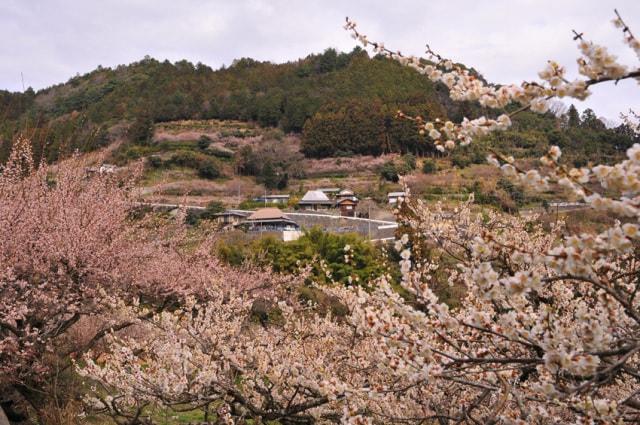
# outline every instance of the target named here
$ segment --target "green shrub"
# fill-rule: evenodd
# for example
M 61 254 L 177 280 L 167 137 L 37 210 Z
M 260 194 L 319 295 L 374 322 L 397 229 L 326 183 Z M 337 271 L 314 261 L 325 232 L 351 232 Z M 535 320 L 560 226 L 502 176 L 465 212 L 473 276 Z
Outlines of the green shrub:
M 432 160 L 425 160 L 423 163 L 422 168 L 422 172 L 426 174 L 431 174 L 436 172 L 437 171 L 437 167 L 436 163 Z
M 399 181 L 398 171 L 395 165 L 392 161 L 388 161 L 381 167 L 380 172 L 381 177 L 388 181 L 395 183 Z
M 508 179 L 502 178 L 497 182 L 497 188 L 504 190 L 508 194 L 515 204 L 515 205 L 519 207 L 523 205 L 525 200 L 525 195 L 521 187 L 516 185 Z
M 284 133 L 281 129 L 277 128 L 271 128 L 269 129 L 264 131 L 263 134 L 263 140 L 275 140 L 282 141 L 284 137 Z
M 574 167 L 579 168 L 584 167 L 588 165 L 588 161 L 584 158 L 577 158 L 572 161 Z
M 174 153 L 167 162 L 170 165 L 195 169 L 198 169 L 201 164 L 203 160 L 203 156 L 194 152 L 188 151 L 179 151 Z
M 477 150 L 472 153 L 471 158 L 471 162 L 474 164 L 485 164 L 487 161 L 485 153 L 479 150 Z
M 208 204 L 204 210 L 196 209 L 189 209 L 185 218 L 185 223 L 191 225 L 196 225 L 202 220 L 211 220 L 215 218 L 215 215 L 225 210 L 224 206 L 221 202 L 217 201 L 213 201 Z
M 162 158 L 157 155 L 153 155 L 147 158 L 147 166 L 150 168 L 156 169 L 161 168 L 164 164 Z
M 472 162 L 467 157 L 460 155 L 462 156 L 454 156 L 452 159 L 452 165 L 462 169 L 462 168 L 466 168 Z
M 225 241 L 220 241 L 217 245 L 217 255 L 220 259 L 228 264 L 235 266 L 240 266 L 248 260 L 248 253 L 249 251 L 247 247 L 236 243 L 229 243 Z
M 208 203 L 206 207 L 206 211 L 213 213 L 218 213 L 222 212 L 226 209 L 225 208 L 223 203 L 219 201 L 212 201 Z
M 255 323 L 259 323 L 264 326 L 269 325 L 283 325 L 285 322 L 284 316 L 282 311 L 274 301 L 263 298 L 258 298 L 253 301 L 250 312 L 250 320 Z
M 411 171 L 415 170 L 417 165 L 416 162 L 416 158 L 414 154 L 408 153 L 402 157 L 402 161 L 406 168 Z
M 226 159 L 233 158 L 234 154 L 233 150 L 220 147 L 216 146 L 211 146 L 205 151 L 209 154 L 219 158 L 224 158 Z
M 115 150 L 111 155 L 110 161 L 111 161 L 117 165 L 124 165 L 130 162 L 130 161 L 139 159 L 148 155 L 154 152 L 153 148 L 149 146 L 143 146 L 129 143 L 125 143 Z
M 277 183 L 277 186 L 276 186 L 278 190 L 284 190 L 288 185 L 289 178 L 288 173 L 284 173 L 280 178 Z
M 128 136 L 130 141 L 135 143 L 144 145 L 150 143 L 153 137 L 154 132 L 153 121 L 151 115 L 143 114 L 136 117 L 133 122 L 130 126 L 128 130 Z
M 181 167 L 190 168 L 196 170 L 201 178 L 210 179 L 221 177 L 221 173 L 215 160 L 203 154 L 190 151 L 178 151 L 172 155 L 170 159 L 165 162 L 166 165 L 171 165 Z
M 213 161 L 202 162 L 198 167 L 198 173 L 199 177 L 206 179 L 214 179 L 220 177 L 221 173 L 216 165 Z
M 282 273 L 295 273 L 307 266 L 311 267 L 310 281 L 319 282 L 328 282 L 324 269 L 320 265 L 320 261 L 324 262 L 331 273 L 333 279 L 347 285 L 364 285 L 368 280 L 382 275 L 386 271 L 385 262 L 380 249 L 357 234 L 334 234 L 325 232 L 318 228 L 312 228 L 296 241 L 284 242 L 273 237 L 267 237 L 255 240 L 248 244 L 239 243 L 231 244 L 224 242 L 219 243 L 217 253 L 222 260 L 232 264 L 240 264 L 249 259 L 263 265 L 272 267 L 275 272 Z M 345 261 L 345 248 L 349 244 L 349 260 Z
M 185 219 L 185 223 L 189 225 L 194 226 L 198 224 L 204 212 L 203 210 L 189 209 L 186 214 Z
M 471 188 L 466 189 L 474 194 L 474 203 L 481 205 L 492 205 L 500 207 L 499 201 L 494 193 L 487 193 L 482 190 L 480 183 L 476 181 Z
M 238 209 L 245 210 L 251 210 L 265 207 L 265 202 L 261 201 L 255 201 L 251 199 L 243 201 L 238 205 Z M 281 209 L 287 208 L 287 205 L 278 203 L 276 204 L 271 204 L 267 203 L 266 205 L 269 207 L 273 207 Z
M 198 140 L 198 148 L 203 151 L 207 149 L 212 141 L 208 136 L 204 135 L 202 135 Z
M 325 292 L 318 288 L 307 286 L 302 286 L 297 288 L 299 299 L 305 303 L 311 302 L 315 305 L 317 310 L 321 315 L 326 315 L 329 311 L 335 317 L 343 317 L 349 314 L 349 309 L 346 305 L 342 303 L 338 297 L 326 294 Z
M 354 156 L 354 153 L 350 150 L 342 150 L 338 149 L 334 154 L 335 157 L 350 157 Z

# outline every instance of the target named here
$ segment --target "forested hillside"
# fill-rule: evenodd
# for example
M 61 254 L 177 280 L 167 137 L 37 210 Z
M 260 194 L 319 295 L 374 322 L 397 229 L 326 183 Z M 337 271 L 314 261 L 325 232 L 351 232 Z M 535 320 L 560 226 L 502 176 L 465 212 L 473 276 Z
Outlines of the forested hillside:
M 0 92 L 0 162 L 7 158 L 11 138 L 23 131 L 33 140 L 36 157 L 44 153 L 49 162 L 76 150 L 91 151 L 118 138 L 135 142 L 148 140 L 152 123 L 186 119 L 231 119 L 254 122 L 266 127 L 279 127 L 286 132 L 302 133 L 302 151 L 307 156 L 316 158 L 392 152 L 423 154 L 435 154 L 433 146 L 417 133 L 411 124 L 395 118 L 397 110 L 432 118 L 459 120 L 463 117 L 486 112 L 476 104 L 454 102 L 449 99 L 445 85 L 433 83 L 414 71 L 381 57 L 370 58 L 365 51 L 358 48 L 349 53 L 338 53 L 333 49 L 293 62 L 276 64 L 244 58 L 236 61 L 229 67 L 216 70 L 200 63 L 159 61 L 149 58 L 113 69 L 100 67 L 90 73 L 72 78 L 67 82 L 36 92 L 30 89 L 23 93 Z M 557 143 L 583 162 L 593 159 L 593 155 L 614 156 L 631 145 L 633 135 L 623 127 L 610 131 L 589 111 L 581 117 L 573 110 L 575 116 L 558 119 L 549 114 L 543 117 L 525 114 L 520 116 L 514 130 L 494 137 L 496 143 L 514 147 L 525 156 L 537 155 L 547 143 Z M 463 162 L 477 160 L 471 152 L 461 152 Z

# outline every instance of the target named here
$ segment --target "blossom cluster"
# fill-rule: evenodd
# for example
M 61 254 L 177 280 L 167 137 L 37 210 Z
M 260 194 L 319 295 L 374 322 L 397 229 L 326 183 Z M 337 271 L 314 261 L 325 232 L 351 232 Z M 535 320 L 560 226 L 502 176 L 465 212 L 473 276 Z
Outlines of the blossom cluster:
M 625 66 L 617 62 L 617 58 L 609 53 L 606 48 L 583 39 L 581 34 L 576 37 L 581 55 L 578 59 L 579 72 L 588 79 L 567 80 L 565 68 L 554 61 L 549 61 L 546 67 L 539 73 L 540 81 L 524 82 L 520 85 L 496 85 L 488 84 L 468 69 L 435 53 L 427 46 L 427 58 L 423 59 L 413 56 L 407 56 L 387 48 L 383 43 L 372 41 L 365 35 L 359 32 L 355 22 L 347 18 L 344 28 L 352 33 L 353 38 L 360 42 L 365 48 L 371 47 L 375 53 L 385 56 L 417 71 L 436 83 L 442 83 L 448 88 L 451 99 L 458 101 L 476 101 L 483 107 L 494 109 L 503 109 L 512 103 L 522 105 L 517 111 L 502 115 L 495 119 L 484 117 L 471 120 L 465 118 L 458 124 L 438 120 L 430 121 L 420 116 L 410 117 L 399 110 L 398 116 L 415 122 L 421 134 L 430 136 L 439 151 L 451 150 L 457 145 L 467 145 L 475 138 L 493 131 L 505 130 L 511 126 L 511 117 L 524 109 L 530 109 L 535 112 L 544 113 L 548 111 L 550 98 L 559 98 L 570 97 L 584 101 L 590 94 L 588 87 L 603 81 L 640 77 L 640 70 L 630 70 Z M 637 51 L 639 43 L 619 16 L 613 24 L 623 29 L 625 40 L 630 47 Z
M 627 114 L 621 113 L 620 117 L 625 125 L 635 134 L 640 134 L 640 116 L 634 110 L 630 109 Z
M 623 20 L 617 10 L 615 10 L 616 18 L 612 21 L 614 26 L 622 30 L 625 42 L 638 56 L 640 59 L 640 41 L 634 36 L 629 27 Z

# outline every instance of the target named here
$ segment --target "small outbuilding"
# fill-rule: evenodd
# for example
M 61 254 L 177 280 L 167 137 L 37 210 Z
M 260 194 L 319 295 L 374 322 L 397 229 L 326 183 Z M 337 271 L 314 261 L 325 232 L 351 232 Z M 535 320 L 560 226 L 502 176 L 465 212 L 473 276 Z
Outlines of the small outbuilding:
M 265 195 L 257 197 L 253 199 L 256 202 L 261 202 L 267 204 L 279 204 L 283 205 L 288 203 L 291 195 L 279 194 L 276 195 Z
M 336 207 L 339 208 L 341 216 L 350 217 L 355 217 L 356 208 L 358 204 L 358 199 L 354 196 L 350 197 L 339 199 L 341 200 L 336 201 Z
M 394 205 L 404 201 L 406 194 L 403 190 L 402 192 L 392 192 L 388 193 L 388 203 Z

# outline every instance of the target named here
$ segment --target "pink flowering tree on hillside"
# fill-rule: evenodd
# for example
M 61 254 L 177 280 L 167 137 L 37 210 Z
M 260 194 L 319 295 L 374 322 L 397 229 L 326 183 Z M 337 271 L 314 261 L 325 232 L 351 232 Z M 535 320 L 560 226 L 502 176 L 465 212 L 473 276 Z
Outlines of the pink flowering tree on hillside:
M 203 288 L 215 282 L 239 292 L 252 290 L 265 292 L 277 279 L 263 272 L 233 270 L 220 264 L 208 251 L 209 244 L 203 243 L 201 249 L 185 249 L 186 233 L 178 223 L 148 219 L 134 219 L 136 208 L 129 191 L 135 175 L 87 175 L 87 160 L 75 157 L 52 166 L 33 164 L 29 142 L 21 138 L 16 141 L 11 157 L 0 171 L 0 338 L 0 393 L 3 399 L 17 393 L 38 413 L 40 422 L 46 422 L 45 413 L 52 411 L 48 404 L 54 396 L 60 404 L 65 397 L 59 383 L 72 370 L 70 361 L 96 345 L 110 332 L 127 329 L 155 312 L 178 305 L 188 296 L 204 296 Z M 134 318 L 123 313 L 131 303 L 147 308 Z

